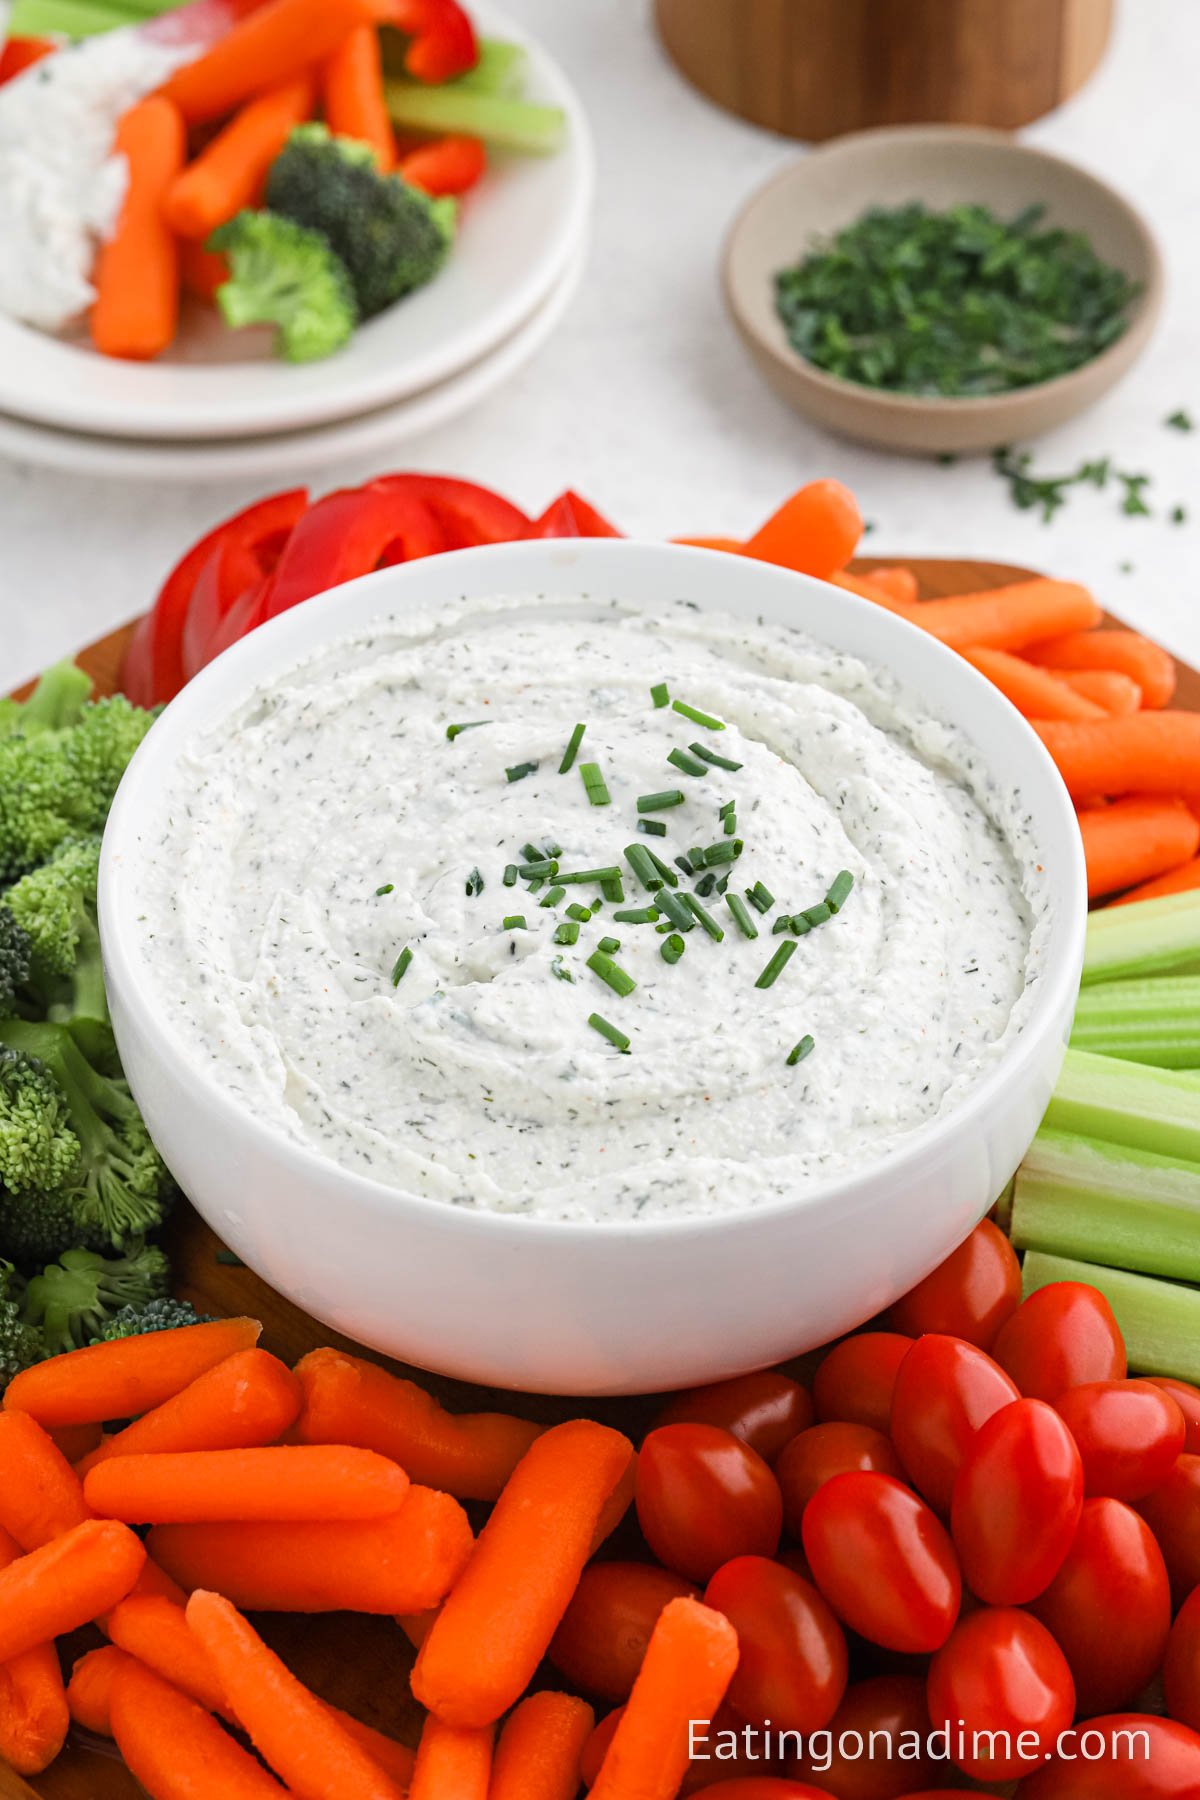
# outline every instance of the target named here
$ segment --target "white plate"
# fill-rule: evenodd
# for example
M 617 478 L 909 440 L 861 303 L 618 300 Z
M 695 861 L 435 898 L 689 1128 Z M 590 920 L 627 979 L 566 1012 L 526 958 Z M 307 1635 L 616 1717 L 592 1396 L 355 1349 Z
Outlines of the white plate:
M 0 456 L 74 475 L 153 482 L 223 481 L 240 478 L 282 478 L 393 446 L 440 426 L 477 404 L 528 362 L 557 326 L 576 290 L 587 256 L 581 247 L 542 305 L 500 346 L 456 376 L 408 400 L 339 423 L 281 435 L 182 445 L 62 432 L 0 414 Z
M 483 34 L 521 42 L 528 54 L 526 91 L 530 98 L 560 107 L 567 113 L 566 142 L 552 157 L 496 155 L 485 179 L 464 203 L 457 244 L 442 273 L 427 287 L 362 326 L 342 352 L 317 364 L 289 365 L 272 358 L 266 332 L 231 333 L 208 308 L 189 309 L 174 351 L 150 364 L 126 362 L 97 355 L 84 338 L 69 342 L 0 317 L 0 411 L 59 429 L 141 439 L 231 438 L 300 429 L 358 415 L 430 388 L 478 361 L 512 334 L 548 295 L 581 239 L 592 199 L 593 161 L 590 134 L 580 102 L 557 65 L 488 0 L 473 0 L 472 12 Z

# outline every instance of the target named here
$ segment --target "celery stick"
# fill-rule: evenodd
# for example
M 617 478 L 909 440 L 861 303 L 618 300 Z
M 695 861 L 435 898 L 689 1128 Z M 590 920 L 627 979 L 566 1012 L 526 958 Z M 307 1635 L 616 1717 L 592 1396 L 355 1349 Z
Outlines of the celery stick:
M 1075 1048 L 1166 1068 L 1192 1068 L 1200 1066 L 1200 976 L 1164 976 L 1149 980 L 1096 983 L 1080 993 L 1070 1040 Z
M 1015 1247 L 1099 1261 L 1129 1269 L 1200 1283 L 1200 1163 L 1042 1128 L 1016 1176 L 1010 1232 Z
M 1058 1281 L 1077 1281 L 1096 1287 L 1109 1301 L 1125 1339 L 1130 1369 L 1141 1373 L 1168 1375 L 1192 1382 L 1200 1381 L 1200 1290 L 1155 1278 L 1031 1251 L 1025 1255 L 1023 1270 L 1025 1296 Z
M 1200 1162 L 1200 1083 L 1193 1072 L 1168 1071 L 1072 1048 L 1066 1053 L 1061 1074 L 1043 1122 L 1046 1127 Z
M 139 4 L 137 0 L 16 0 L 9 23 L 9 34 L 16 36 L 64 36 L 75 39 L 93 36 L 114 29 L 139 23 L 168 9 L 167 5 Z
M 464 133 L 482 138 L 494 146 L 536 154 L 557 152 L 565 139 L 566 115 L 561 109 L 496 94 L 476 92 L 453 83 L 435 87 L 396 79 L 386 81 L 387 104 L 393 122 L 402 129 L 443 133 Z
M 1163 974 L 1200 973 L 1200 891 L 1193 891 L 1106 909 L 1090 914 L 1087 930 L 1083 974 L 1084 985 L 1098 981 Z
M 475 67 L 446 85 L 458 92 L 468 91 L 513 97 L 520 95 L 526 67 L 526 54 L 522 46 L 505 40 L 481 39 L 479 45 L 479 59 Z

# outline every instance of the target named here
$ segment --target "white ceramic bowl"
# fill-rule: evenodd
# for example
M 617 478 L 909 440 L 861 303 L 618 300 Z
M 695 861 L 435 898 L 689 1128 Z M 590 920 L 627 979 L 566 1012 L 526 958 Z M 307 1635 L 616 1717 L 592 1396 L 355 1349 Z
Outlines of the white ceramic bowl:
M 1013 708 L 967 664 L 917 628 L 850 594 L 770 566 L 699 550 L 610 540 L 556 541 L 473 549 L 388 569 L 297 608 L 246 639 L 204 670 L 171 705 L 133 761 L 111 811 L 101 872 L 101 925 L 113 1017 L 124 1067 L 156 1141 L 198 1211 L 256 1272 L 327 1325 L 408 1362 L 500 1387 L 581 1395 L 669 1389 L 767 1365 L 838 1335 L 883 1308 L 951 1251 L 1001 1191 L 1032 1138 L 1055 1082 L 1078 987 L 1086 912 L 1083 860 L 1072 805 L 1042 746 Z M 834 647 L 881 663 L 973 741 L 988 764 L 1022 792 L 1039 860 L 1049 873 L 1054 922 L 1027 1027 L 953 1112 L 915 1130 L 895 1153 L 789 1201 L 717 1217 L 636 1224 L 567 1223 L 473 1212 L 405 1194 L 346 1170 L 279 1136 L 233 1102 L 176 1038 L 150 988 L 134 923 L 141 906 L 141 872 L 162 842 L 164 794 L 185 746 L 259 684 L 321 645 L 387 611 L 464 595 L 557 590 L 609 595 L 652 609 L 668 594 L 742 616 L 798 625 Z

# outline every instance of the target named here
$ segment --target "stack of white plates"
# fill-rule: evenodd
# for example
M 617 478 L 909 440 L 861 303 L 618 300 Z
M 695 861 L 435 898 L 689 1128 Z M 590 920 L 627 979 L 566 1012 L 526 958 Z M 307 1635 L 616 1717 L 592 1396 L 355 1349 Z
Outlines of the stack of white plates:
M 483 35 L 521 42 L 527 51 L 526 97 L 562 108 L 568 117 L 564 147 L 551 157 L 495 155 L 484 181 L 466 198 L 453 254 L 435 281 L 361 327 L 344 350 L 322 362 L 295 366 L 272 358 L 268 332 L 228 332 L 210 307 L 188 305 L 175 348 L 151 364 L 136 364 L 100 357 L 85 340 L 52 337 L 0 317 L 0 455 L 76 473 L 153 480 L 223 480 L 266 473 L 282 476 L 400 443 L 465 412 L 528 361 L 554 328 L 569 303 L 585 259 L 593 176 L 591 138 L 579 100 L 557 65 L 505 16 L 481 0 L 470 8 Z

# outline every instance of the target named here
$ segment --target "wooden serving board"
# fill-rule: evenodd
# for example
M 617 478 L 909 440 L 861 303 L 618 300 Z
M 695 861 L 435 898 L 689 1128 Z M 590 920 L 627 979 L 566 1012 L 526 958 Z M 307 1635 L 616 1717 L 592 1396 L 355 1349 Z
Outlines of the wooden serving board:
M 317 1616 L 263 1615 L 257 1621 L 264 1634 L 314 1691 L 365 1721 L 415 1745 L 421 1714 L 409 1695 L 407 1676 L 413 1655 L 400 1629 L 387 1619 L 338 1614 Z M 244 1267 L 217 1260 L 221 1243 L 185 1202 L 179 1204 L 165 1240 L 174 1267 L 176 1292 L 206 1313 L 255 1316 L 264 1322 L 263 1346 L 291 1363 L 316 1346 L 333 1343 L 372 1356 L 304 1314 Z M 137 1800 L 143 1791 L 108 1747 L 75 1734 L 54 1766 L 30 1786 L 0 1763 L 0 1800 Z M 654 1399 L 560 1400 L 538 1396 L 506 1396 L 393 1364 L 386 1365 L 416 1377 L 454 1411 L 502 1407 L 549 1422 L 584 1413 L 638 1436 L 656 1406 Z M 1007 564 L 937 559 L 909 560 L 926 598 L 984 589 L 1022 578 L 1031 572 Z M 88 647 L 77 659 L 104 695 L 117 690 L 122 660 L 133 629 L 131 624 Z M 1200 711 L 1200 672 L 1180 663 L 1176 705 Z M 101 1642 L 97 1634 L 80 1634 L 70 1653 Z M 862 574 L 890 559 L 873 557 L 853 565 Z

